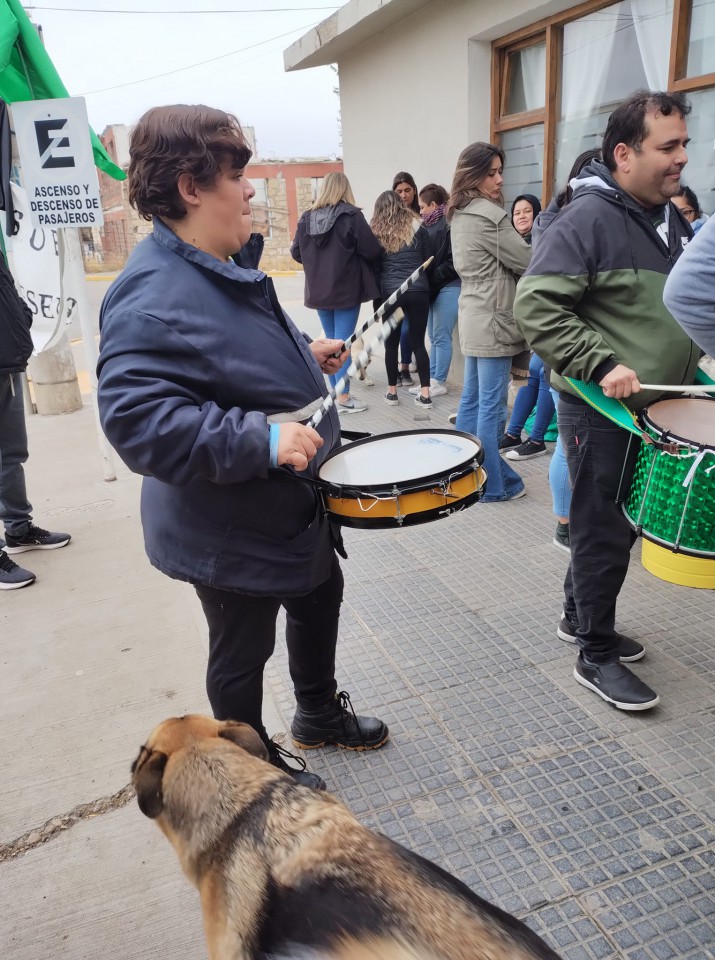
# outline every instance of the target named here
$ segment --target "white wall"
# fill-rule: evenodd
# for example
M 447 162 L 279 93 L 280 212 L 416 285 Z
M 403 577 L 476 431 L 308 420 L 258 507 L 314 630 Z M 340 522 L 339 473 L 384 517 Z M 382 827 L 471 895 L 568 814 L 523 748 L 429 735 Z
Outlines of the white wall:
M 394 174 L 402 169 L 412 173 L 419 187 L 433 180 L 449 189 L 458 154 L 469 142 L 490 137 L 490 112 L 491 40 L 575 4 L 569 0 L 534 4 L 524 0 L 436 0 L 342 57 L 339 62 L 344 165 L 359 205 L 364 207 L 369 220 L 376 195 L 391 187 Z

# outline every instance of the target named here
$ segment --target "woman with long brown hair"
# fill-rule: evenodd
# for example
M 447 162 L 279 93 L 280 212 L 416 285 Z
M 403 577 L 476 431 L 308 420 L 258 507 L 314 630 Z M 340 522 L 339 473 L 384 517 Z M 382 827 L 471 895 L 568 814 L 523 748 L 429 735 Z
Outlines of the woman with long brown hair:
M 503 205 L 502 187 L 505 156 L 499 146 L 476 141 L 459 155 L 446 216 L 450 222 L 454 265 L 462 283 L 459 304 L 458 324 L 461 348 L 465 358 L 464 385 L 456 420 L 457 428 L 478 436 L 483 447 L 488 481 L 482 502 L 500 502 L 520 498 L 526 492 L 522 479 L 500 456 L 498 446 L 505 428 L 512 357 L 528 347 L 516 325 L 512 310 L 517 278 L 523 274 L 529 264 L 531 249 L 515 230 Z
M 370 227 L 383 248 L 381 263 L 381 294 L 384 300 L 392 293 L 430 256 L 428 235 L 419 217 L 403 204 L 398 194 L 393 191 L 385 191 L 377 199 Z M 425 277 L 421 276 L 398 301 L 410 325 L 412 345 L 416 360 L 421 390 L 413 399 L 418 406 L 431 407 L 429 360 L 425 344 L 425 338 L 429 309 L 429 287 Z M 389 404 L 397 404 L 398 353 L 401 323 L 389 336 L 385 345 L 385 363 L 389 387 L 384 400 Z

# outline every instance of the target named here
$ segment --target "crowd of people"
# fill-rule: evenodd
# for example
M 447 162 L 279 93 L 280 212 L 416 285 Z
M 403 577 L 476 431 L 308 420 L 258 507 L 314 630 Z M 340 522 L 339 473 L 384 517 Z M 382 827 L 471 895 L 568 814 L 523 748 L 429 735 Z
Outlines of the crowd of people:
M 370 225 L 381 251 L 364 265 L 365 274 L 377 276 L 383 300 L 430 254 L 436 258 L 426 277 L 400 301 L 407 318 L 389 339 L 385 353 L 388 404 L 399 404 L 398 386 L 411 384 L 408 362 L 414 353 L 420 385 L 412 388 L 417 404 L 431 406 L 431 397 L 447 392 L 452 330 L 457 323 L 465 376 L 458 410 L 449 420 L 480 439 L 488 478 L 481 503 L 502 503 L 525 496 L 525 484 L 513 464 L 547 454 L 547 433 L 559 429 L 548 472 L 557 524 L 552 542 L 570 554 L 558 638 L 580 646 L 574 679 L 622 710 L 646 710 L 658 703 L 658 696 L 626 667 L 646 654 L 642 644 L 615 631 L 616 600 L 624 580 L 636 534 L 620 508 L 619 490 L 630 485 L 637 451 L 623 431 L 585 401 L 570 381 L 596 381 L 606 396 L 621 400 L 636 413 L 658 396 L 639 383 L 692 384 L 700 354 L 694 343 L 713 352 L 712 286 L 714 229 L 692 189 L 681 182 L 686 162 L 688 100 L 682 95 L 638 91 L 611 114 L 601 148 L 584 152 L 575 161 L 566 185 L 542 212 L 540 198 L 525 192 L 515 197 L 508 212 L 503 197 L 505 154 L 498 145 L 473 143 L 459 155 L 450 190 L 431 183 L 420 192 L 408 172 L 397 173 L 391 190 L 379 196 Z M 507 397 L 515 358 L 531 349 L 527 382 L 518 392 L 507 424 Z M 702 240 L 689 249 L 664 292 L 666 279 L 690 241 L 703 228 Z M 429 359 L 424 351 L 425 330 L 431 346 Z
M 537 196 L 524 192 L 505 210 L 502 148 L 478 141 L 461 152 L 449 191 L 433 182 L 420 189 L 404 170 L 377 199 L 369 223 L 343 174 L 331 174 L 298 226 L 292 253 L 305 267 L 306 303 L 318 311 L 326 336 L 312 339 L 299 331 L 281 309 L 271 279 L 258 269 L 263 239 L 252 231 L 252 185 L 244 174 L 251 150 L 235 116 L 203 106 L 159 107 L 147 112 L 131 131 L 129 199 L 154 230 L 136 249 L 102 303 L 98 400 L 104 432 L 128 466 L 143 477 L 141 517 L 150 563 L 169 576 L 193 584 L 204 611 L 209 635 L 206 687 L 215 717 L 249 722 L 265 741 L 272 762 L 314 787 L 324 786 L 319 777 L 288 764 L 285 751 L 269 738 L 262 719 L 263 671 L 274 649 L 278 610 L 285 607 L 287 649 L 297 705 L 290 732 L 298 747 L 379 748 L 390 736 L 384 720 L 358 714 L 334 675 L 345 552 L 339 529 L 326 517 L 313 482 L 327 455 L 340 444 L 340 417 L 364 409 L 347 382 L 315 429 L 307 423 L 348 369 L 348 340 L 363 302 L 381 302 L 431 255 L 432 265 L 399 301 L 406 317 L 385 342 L 386 404 L 397 404 L 412 388 L 414 404 L 429 409 L 434 395 L 446 394 L 455 324 L 464 358 L 464 385 L 453 423 L 481 440 L 488 479 L 482 502 L 505 502 L 525 496 L 525 484 L 513 465 L 544 453 L 555 411 L 560 437 L 550 464 L 557 544 L 571 553 L 556 637 L 579 646 L 574 679 L 619 709 L 637 711 L 653 708 L 659 697 L 627 666 L 645 656 L 645 646 L 615 630 L 616 605 L 636 536 L 617 500 L 633 474 L 636 449 L 624 431 L 583 400 L 571 381 L 592 381 L 636 412 L 659 396 L 640 383 L 692 384 L 702 349 L 715 352 L 712 286 L 715 228 L 681 180 L 687 157 L 689 103 L 683 95 L 638 91 L 611 114 L 601 148 L 578 156 L 568 183 L 543 211 Z M 0 585 L 11 589 L 33 581 L 7 554 L 66 546 L 71 538 L 33 525 L 21 468 L 27 455 L 18 378 L 30 352 L 27 336 L 9 359 L 0 353 L 0 494 L 7 546 L 0 554 Z M 506 423 L 507 395 L 515 356 L 533 350 L 527 380 Z M 2 283 L 7 315 L 21 332 L 28 321 L 12 284 Z M 534 424 L 523 437 L 531 407 Z

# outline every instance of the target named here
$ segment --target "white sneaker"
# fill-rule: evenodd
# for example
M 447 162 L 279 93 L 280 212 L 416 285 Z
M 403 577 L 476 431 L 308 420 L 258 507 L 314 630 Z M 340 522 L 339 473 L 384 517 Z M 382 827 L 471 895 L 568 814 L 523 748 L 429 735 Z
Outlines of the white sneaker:
M 435 380 L 431 380 L 430 393 L 432 397 L 445 395 L 449 392 L 446 386 Z
M 421 390 L 422 389 L 420 385 L 415 385 L 417 386 L 410 387 L 408 390 L 409 394 L 416 395 L 420 394 Z

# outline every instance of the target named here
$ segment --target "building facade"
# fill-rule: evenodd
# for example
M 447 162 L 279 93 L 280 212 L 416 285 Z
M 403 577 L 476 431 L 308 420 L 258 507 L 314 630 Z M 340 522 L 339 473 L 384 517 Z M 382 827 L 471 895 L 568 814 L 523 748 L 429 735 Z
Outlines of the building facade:
M 252 205 L 255 229 L 265 236 L 265 244 L 261 267 L 268 271 L 281 271 L 298 268 L 290 255 L 290 246 L 300 215 L 314 202 L 326 173 L 343 171 L 342 161 L 318 158 L 265 161 L 255 160 L 248 165 L 247 174 L 257 191 Z M 121 269 L 134 246 L 152 231 L 151 223 L 141 218 L 129 203 L 127 180 L 116 181 L 98 169 L 104 224 L 102 228 L 83 231 L 83 250 L 87 270 L 110 271 Z M 104 130 L 100 138 L 110 156 L 117 165 L 126 170 L 129 163 L 129 129 L 123 125 L 111 125 Z M 245 127 L 244 131 L 256 155 L 255 134 L 252 127 Z
M 506 151 L 505 196 L 508 202 L 520 192 L 533 192 L 545 201 L 564 183 L 574 158 L 583 150 L 599 143 L 610 111 L 637 87 L 686 91 L 691 101 L 689 164 L 683 176 L 709 214 L 715 211 L 715 0 L 592 0 L 576 5 L 564 0 L 530 3 L 525 0 L 439 0 L 352 0 L 285 51 L 286 70 L 296 70 L 333 62 L 339 65 L 344 164 L 355 191 L 367 203 L 390 185 L 397 170 L 410 170 L 420 186 L 432 180 L 450 186 L 457 156 L 468 143 L 481 139 L 499 143 Z

